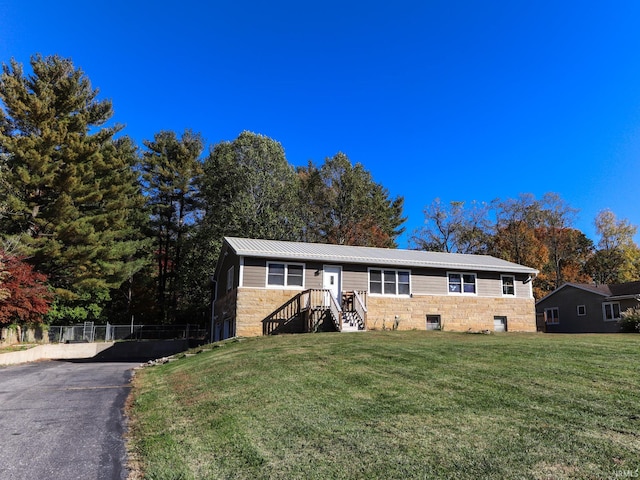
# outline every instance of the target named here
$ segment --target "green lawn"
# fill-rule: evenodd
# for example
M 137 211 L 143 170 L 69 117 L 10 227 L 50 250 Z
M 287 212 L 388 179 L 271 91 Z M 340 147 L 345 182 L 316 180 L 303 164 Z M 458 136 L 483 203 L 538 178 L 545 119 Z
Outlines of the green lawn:
M 313 334 L 255 338 L 228 342 L 219 348 L 161 366 L 145 369 L 136 375 L 131 406 L 130 447 L 147 479 L 350 479 L 394 479 L 417 478 L 495 479 L 640 478 L 640 335 L 459 334 L 442 332 L 369 332 Z

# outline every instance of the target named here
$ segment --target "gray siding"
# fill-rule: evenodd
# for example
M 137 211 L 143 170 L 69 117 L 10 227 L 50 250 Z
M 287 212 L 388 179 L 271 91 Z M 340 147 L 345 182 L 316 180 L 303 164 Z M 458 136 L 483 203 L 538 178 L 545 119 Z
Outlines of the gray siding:
M 418 295 L 448 295 L 447 270 L 416 268 L 412 269 L 392 267 L 369 266 L 357 264 L 344 264 L 337 266 L 342 266 L 342 290 L 347 291 L 368 291 L 369 268 L 383 268 L 411 271 L 411 285 L 412 293 Z M 243 269 L 243 287 L 266 288 L 266 268 L 267 262 L 275 262 L 279 260 L 271 259 L 245 257 Z M 502 297 L 502 287 L 501 274 L 493 272 L 476 272 L 477 286 L 477 296 L 484 297 Z M 330 263 L 310 262 L 291 262 L 281 261 L 285 263 L 303 263 L 305 267 L 305 289 L 322 289 L 322 272 L 324 265 L 338 265 Z M 529 284 L 523 283 L 528 275 L 516 274 L 516 298 L 529 298 Z M 224 283 L 229 262 L 236 261 L 236 283 L 239 270 L 239 262 L 235 255 L 229 254 L 225 260 L 221 274 L 220 280 Z M 462 273 L 475 273 L 470 270 Z M 225 293 L 224 289 L 219 293 Z
M 447 295 L 448 291 L 447 276 L 446 271 L 427 269 L 414 269 L 412 272 L 411 285 L 412 289 L 412 293 L 419 295 Z
M 368 291 L 368 270 L 366 266 L 362 265 L 344 265 L 342 274 L 343 278 L 343 290 L 352 291 L 354 290 L 359 291 Z
M 316 271 L 321 270 L 322 265 L 312 262 L 303 262 L 281 261 L 268 259 L 246 257 L 244 260 L 243 287 L 266 288 L 267 266 L 267 262 L 293 263 L 298 264 L 302 263 L 304 266 L 304 288 L 322 288 L 322 274 L 316 275 Z
M 414 269 L 412 272 L 412 293 L 420 295 L 448 295 L 448 279 L 447 275 L 448 271 L 431 269 Z M 500 273 L 486 272 L 460 271 L 462 273 L 476 273 L 476 278 L 477 296 L 484 297 L 502 297 L 502 279 Z M 528 276 L 520 274 L 515 276 L 515 298 L 530 298 L 530 284 L 524 283 Z
M 266 283 L 266 260 L 248 257 L 244 257 L 243 278 L 243 287 L 252 287 L 256 288 L 265 287 Z
M 559 318 L 559 324 L 546 324 L 546 331 L 552 333 L 610 333 L 619 331 L 619 325 L 614 321 L 604 321 L 602 304 L 607 298 L 601 295 L 568 285 L 551 295 L 540 300 L 536 306 L 536 314 L 543 314 L 546 308 L 558 308 Z M 577 305 L 585 305 L 586 315 L 578 316 Z M 620 300 L 621 311 L 624 311 L 627 302 Z
M 305 265 L 305 289 L 321 289 L 323 280 L 322 273 L 322 264 L 315 262 L 306 262 Z M 316 271 L 318 273 L 316 276 Z
M 229 254 L 225 256 L 220 269 L 220 272 L 218 272 L 216 289 L 217 287 L 217 298 L 220 298 L 225 295 L 227 291 L 232 289 L 237 288 L 239 279 L 239 258 L 233 252 L 229 252 Z M 233 284 L 227 289 L 227 272 L 232 266 L 234 267 Z

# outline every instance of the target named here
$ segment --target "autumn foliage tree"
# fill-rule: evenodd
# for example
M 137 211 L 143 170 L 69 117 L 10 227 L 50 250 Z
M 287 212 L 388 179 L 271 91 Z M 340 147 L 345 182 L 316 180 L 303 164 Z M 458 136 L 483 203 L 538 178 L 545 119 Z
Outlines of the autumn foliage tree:
M 0 324 L 19 323 L 40 323 L 50 307 L 52 299 L 52 295 L 46 283 L 47 279 L 46 275 L 36 272 L 31 265 L 25 262 L 23 258 L 5 254 L 4 250 L 0 252 L 0 263 L 2 270 L 0 289 L 3 293 L 0 297 Z

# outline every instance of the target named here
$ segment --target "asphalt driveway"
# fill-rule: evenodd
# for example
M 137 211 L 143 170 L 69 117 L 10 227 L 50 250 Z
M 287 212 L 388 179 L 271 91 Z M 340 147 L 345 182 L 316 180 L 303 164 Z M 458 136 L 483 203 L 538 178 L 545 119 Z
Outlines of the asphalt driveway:
M 58 361 L 47 361 L 0 368 L 0 479 L 25 480 L 49 479 L 54 480 L 93 479 L 123 480 L 127 478 L 125 446 L 123 436 L 125 431 L 123 408 L 130 387 L 131 369 L 140 363 L 77 363 Z

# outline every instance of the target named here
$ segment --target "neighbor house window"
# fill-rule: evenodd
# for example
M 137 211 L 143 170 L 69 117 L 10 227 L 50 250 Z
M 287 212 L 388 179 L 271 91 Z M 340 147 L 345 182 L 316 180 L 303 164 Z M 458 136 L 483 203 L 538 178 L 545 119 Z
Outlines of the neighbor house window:
M 226 284 L 226 290 L 227 292 L 234 288 L 234 268 L 233 266 L 228 269 L 227 273 Z
M 620 304 L 617 302 L 607 302 L 603 303 L 603 307 L 604 321 L 616 321 L 620 319 Z
M 515 296 L 515 277 L 511 275 L 501 275 L 502 285 L 502 294 L 506 296 Z
M 448 273 L 448 289 L 449 293 L 462 294 L 468 294 L 475 295 L 477 290 L 476 289 L 476 275 L 468 273 Z
M 547 308 L 544 310 L 545 322 L 548 324 L 559 324 L 559 310 L 556 306 L 551 308 Z
M 299 287 L 303 287 L 303 279 L 304 265 L 300 264 L 274 263 L 267 263 L 267 284 L 270 286 L 277 286 L 286 287 L 290 286 Z
M 586 314 L 586 306 L 584 305 L 578 305 L 577 308 L 577 315 L 580 316 L 585 316 Z
M 441 328 L 441 319 L 440 315 L 427 315 L 426 318 L 426 329 L 429 330 L 440 330 Z
M 373 294 L 400 295 L 410 295 L 410 272 L 408 271 L 385 269 L 369 269 L 369 292 Z

